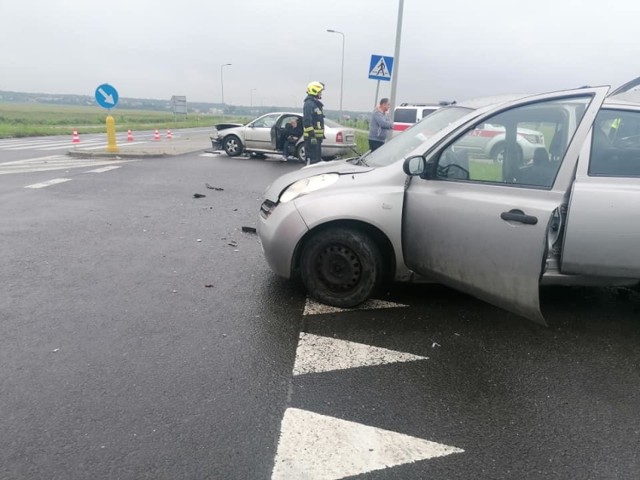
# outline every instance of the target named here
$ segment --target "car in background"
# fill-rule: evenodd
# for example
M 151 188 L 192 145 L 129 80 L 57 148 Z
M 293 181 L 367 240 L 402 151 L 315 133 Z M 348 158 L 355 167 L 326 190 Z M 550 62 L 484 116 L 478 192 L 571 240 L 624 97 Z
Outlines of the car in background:
M 505 128 L 500 125 L 494 125 L 486 123 L 470 131 L 457 145 L 458 149 L 464 149 L 480 154 L 497 162 L 501 162 L 505 154 Z M 531 160 L 537 148 L 545 148 L 545 139 L 543 133 L 529 128 L 519 127 L 517 130 L 517 143 L 519 153 L 524 160 Z
M 421 120 L 428 115 L 445 106 L 456 103 L 452 102 L 442 101 L 438 103 L 402 103 L 394 109 L 393 128 L 393 134 L 396 134 L 405 130 Z
M 302 114 L 287 112 L 276 112 L 263 115 L 251 121 L 245 125 L 229 123 L 217 124 L 211 138 L 213 150 L 224 150 L 227 155 L 234 157 L 244 153 L 265 154 L 276 154 L 283 155 L 283 134 L 286 124 L 294 118 L 298 119 L 298 124 L 302 126 Z M 325 138 L 322 143 L 322 159 L 330 159 L 346 156 L 354 156 L 356 145 L 355 130 L 341 125 L 329 119 L 325 119 Z M 291 155 L 302 161 L 306 161 L 304 142 L 302 136 L 297 142 L 291 152 L 287 152 L 287 156 Z
M 540 285 L 605 286 L 640 287 L 640 163 L 640 94 L 628 90 L 640 84 L 640 78 L 609 94 L 609 87 L 588 87 L 516 98 L 483 105 L 455 104 L 439 109 L 405 132 L 392 138 L 376 150 L 352 159 L 311 165 L 279 177 L 265 191 L 258 217 L 258 231 L 267 263 L 276 274 L 286 278 L 299 277 L 312 297 L 326 304 L 348 309 L 374 296 L 387 281 L 436 281 L 537 322 L 544 323 L 539 303 Z M 503 128 L 505 146 L 502 162 L 496 163 L 464 147 L 470 133 L 488 126 Z M 532 160 L 525 160 L 519 150 L 519 130 L 533 128 L 549 140 L 535 150 Z

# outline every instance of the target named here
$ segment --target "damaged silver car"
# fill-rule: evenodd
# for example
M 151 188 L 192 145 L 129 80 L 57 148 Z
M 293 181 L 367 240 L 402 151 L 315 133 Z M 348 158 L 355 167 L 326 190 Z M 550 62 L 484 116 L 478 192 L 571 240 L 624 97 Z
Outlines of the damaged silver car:
M 310 295 L 321 302 L 340 307 L 353 307 L 373 296 L 385 281 L 436 281 L 543 324 L 539 303 L 539 285 L 639 285 L 640 273 L 640 97 L 633 89 L 640 81 L 635 80 L 609 94 L 609 87 L 589 87 L 490 102 L 481 105 L 463 102 L 440 109 L 378 149 L 352 160 L 313 165 L 280 177 L 266 190 L 259 215 L 258 230 L 266 259 L 275 273 L 284 277 L 300 276 Z M 488 123 L 505 134 L 501 163 L 467 148 L 467 136 Z M 518 135 L 524 128 L 544 135 L 530 158 L 523 157 Z

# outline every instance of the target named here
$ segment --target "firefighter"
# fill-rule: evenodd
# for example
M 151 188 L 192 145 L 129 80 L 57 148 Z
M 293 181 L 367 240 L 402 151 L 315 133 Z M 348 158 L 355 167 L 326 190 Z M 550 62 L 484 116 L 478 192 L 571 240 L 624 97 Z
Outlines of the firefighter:
M 321 101 L 322 93 L 324 86 L 321 82 L 313 81 L 307 85 L 307 96 L 304 101 L 303 108 L 303 133 L 305 148 L 305 153 L 307 164 L 311 164 L 318 163 L 321 159 L 321 145 L 324 138 L 324 122 L 323 105 Z

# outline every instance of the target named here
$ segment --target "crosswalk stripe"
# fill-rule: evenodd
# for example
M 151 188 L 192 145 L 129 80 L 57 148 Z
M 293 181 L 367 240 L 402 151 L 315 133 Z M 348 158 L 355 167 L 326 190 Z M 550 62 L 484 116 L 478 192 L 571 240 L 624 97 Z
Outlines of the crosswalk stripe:
M 80 143 L 73 143 L 69 140 L 33 140 L 27 141 L 23 140 L 5 141 L 0 141 L 0 150 L 14 151 L 29 150 L 29 149 L 46 151 L 51 150 L 71 149 L 75 147 L 89 150 L 91 149 L 104 148 L 107 144 L 104 138 L 97 138 L 84 140 Z M 131 142 L 127 142 L 125 137 L 121 139 L 116 139 L 116 142 L 121 145 L 131 145 L 148 143 L 148 140 L 142 140 Z
M 107 159 L 101 160 L 97 159 L 77 158 L 72 158 L 65 155 L 53 155 L 43 157 L 0 163 L 0 175 L 6 174 L 25 173 L 76 168 L 97 167 L 101 165 L 110 165 L 126 163 L 132 160 L 117 160 Z
M 72 180 L 68 178 L 57 178 L 48 181 L 34 184 L 25 186 L 24 188 L 28 188 L 35 189 L 44 188 L 53 185 L 66 182 Z
M 116 165 L 118 166 L 109 166 L 96 169 L 87 171 L 86 173 L 102 173 L 121 168 L 121 165 Z

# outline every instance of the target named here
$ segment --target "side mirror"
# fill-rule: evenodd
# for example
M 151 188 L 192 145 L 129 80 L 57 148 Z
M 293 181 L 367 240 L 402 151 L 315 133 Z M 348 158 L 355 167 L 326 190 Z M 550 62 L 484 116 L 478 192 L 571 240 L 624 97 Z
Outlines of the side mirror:
M 423 176 L 425 172 L 427 167 L 427 163 L 425 157 L 421 156 L 413 156 L 406 159 L 403 164 L 403 169 L 406 174 L 410 176 Z

